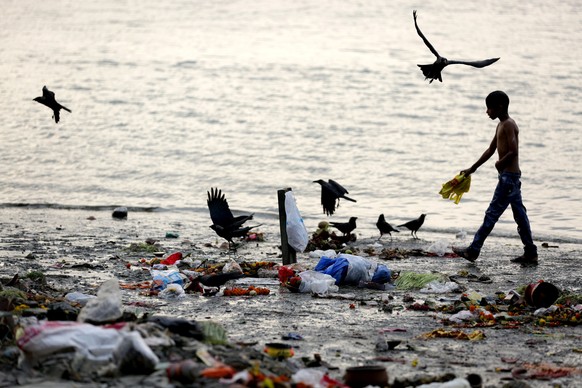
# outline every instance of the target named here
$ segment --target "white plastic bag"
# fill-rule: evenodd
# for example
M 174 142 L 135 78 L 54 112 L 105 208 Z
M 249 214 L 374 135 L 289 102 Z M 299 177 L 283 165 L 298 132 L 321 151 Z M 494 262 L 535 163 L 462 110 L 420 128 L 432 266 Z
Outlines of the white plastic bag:
M 291 377 L 293 382 L 298 383 L 302 383 L 305 385 L 310 386 L 316 388 L 324 387 L 325 385 L 321 383 L 325 375 L 325 371 L 313 368 L 308 369 L 301 369 L 294 373 Z
M 429 246 L 427 250 L 428 252 L 436 254 L 436 255 L 441 257 L 445 255 L 449 250 L 449 246 L 448 241 L 444 240 L 438 240 Z
M 172 299 L 183 298 L 186 296 L 185 291 L 181 285 L 173 283 L 174 284 L 169 284 L 166 288 L 159 292 L 158 296 L 161 298 L 166 299 Z
M 310 270 L 299 273 L 298 276 L 302 279 L 299 287 L 299 292 L 304 293 L 310 292 L 315 294 L 322 295 L 328 292 L 336 292 L 340 289 L 335 283 L 335 279 L 330 275 L 324 274 L 313 270 Z
M 33 361 L 41 359 L 55 353 L 63 352 L 68 349 L 73 349 L 81 354 L 90 361 L 105 361 L 109 360 L 113 352 L 122 340 L 122 335 L 118 330 L 84 323 L 72 322 L 49 321 L 41 324 L 27 327 L 24 331 L 24 335 L 17 341 L 19 348 L 23 351 L 26 358 Z
M 101 323 L 114 322 L 122 316 L 123 312 L 120 287 L 119 286 L 119 281 L 115 278 L 103 282 L 97 294 L 96 298 L 89 299 L 85 306 L 81 310 L 77 318 L 77 322 L 88 322 Z
M 309 238 L 308 233 L 298 209 L 292 191 L 287 191 L 285 194 L 286 226 L 289 245 L 297 252 L 303 252 L 307 246 Z

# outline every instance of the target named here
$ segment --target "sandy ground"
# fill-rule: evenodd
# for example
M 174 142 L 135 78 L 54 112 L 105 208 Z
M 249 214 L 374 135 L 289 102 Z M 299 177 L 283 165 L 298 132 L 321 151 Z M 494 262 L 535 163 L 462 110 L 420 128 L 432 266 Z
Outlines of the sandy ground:
M 479 329 L 485 333 L 484 340 L 421 339 L 419 335 L 444 327 L 442 321 L 447 315 L 440 312 L 407 310 L 405 299 L 420 303 L 427 300 L 445 304 L 459 298 L 459 294 L 425 294 L 415 291 L 382 291 L 341 286 L 338 295 L 326 298 L 291 293 L 279 286 L 275 278 L 247 278 L 240 279 L 239 284 L 268 287 L 271 291 L 269 296 L 235 297 L 190 295 L 180 300 L 166 300 L 141 295 L 135 290 L 124 290 L 124 303 L 142 301 L 150 307 L 126 307 L 139 314 L 146 312 L 222 323 L 231 342 L 249 344 L 260 350 L 266 342 L 288 342 L 294 346 L 296 360 L 319 353 L 324 360 L 338 369 L 329 370 L 332 376 L 341 380 L 346 367 L 368 364 L 380 364 L 386 366 L 390 381 L 421 374 L 437 375 L 451 372 L 461 377 L 477 372 L 483 379 L 484 386 L 497 387 L 512 381 L 511 369 L 522 364 L 547 364 L 557 367 L 578 367 L 582 365 L 582 326 L 541 327 L 530 322 L 511 329 L 500 326 L 459 329 L 468 332 Z M 151 253 L 128 250 L 132 243 L 142 243 L 149 238 L 157 239 L 161 250 L 167 254 L 178 251 L 197 259 L 221 262 L 230 260 L 221 242 L 208 227 L 208 214 L 189 215 L 163 212 L 130 213 L 127 220 L 113 220 L 110 210 L 73 210 L 36 208 L 2 208 L 0 212 L 0 277 L 4 283 L 17 273 L 22 275 L 32 271 L 42 271 L 51 286 L 66 293 L 74 290 L 94 295 L 104 280 L 114 277 L 126 283 L 151 280 L 150 273 L 134 265 L 142 258 L 153 258 Z M 424 250 L 437 241 L 466 245 L 454 237 L 421 232 L 415 241 L 406 233 L 382 239 L 381 246 L 375 245 L 377 237 L 372 231 L 359 234 L 353 249 L 357 254 L 386 265 L 394 271 L 439 272 L 450 276 L 463 274 L 455 279 L 469 291 L 474 290 L 486 296 L 494 296 L 497 291 L 505 292 L 542 279 L 562 289 L 582 293 L 580 246 L 549 241 L 555 248 L 540 248 L 540 266 L 522 267 L 509 263 L 509 259 L 522 253 L 518 237 L 507 239 L 491 236 L 478 260 L 474 265 L 456 257 L 406 256 L 396 260 L 382 260 L 363 251 L 400 248 L 407 251 L 415 249 Z M 280 261 L 278 220 L 265 221 L 259 230 L 264 233 L 265 241 L 244 243 L 233 257 L 238 261 Z M 549 380 L 529 379 L 524 381 L 532 387 L 564 386 L 582 386 L 582 373 Z M 64 385 L 36 376 L 34 381 L 18 380 L 24 385 L 28 383 L 38 386 Z M 298 262 L 309 269 L 319 260 L 299 253 Z M 402 341 L 392 350 L 378 349 L 377 344 L 384 344 L 388 338 Z M 283 341 L 281 336 L 295 332 L 304 338 L 299 341 Z M 162 377 L 154 386 L 172 386 Z M 166 238 L 166 232 L 176 232 L 179 238 Z M 398 333 L 389 332 L 393 327 L 406 330 Z M 473 281 L 481 277 L 491 281 Z

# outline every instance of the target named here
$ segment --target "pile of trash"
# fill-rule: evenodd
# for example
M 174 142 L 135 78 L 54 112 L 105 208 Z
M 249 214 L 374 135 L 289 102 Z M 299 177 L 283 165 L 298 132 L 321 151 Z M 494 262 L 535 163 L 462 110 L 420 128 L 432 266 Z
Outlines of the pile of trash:
M 330 292 L 337 292 L 340 285 L 348 285 L 387 291 L 394 288 L 392 284 L 395 279 L 392 272 L 386 265 L 377 263 L 359 256 L 344 253 L 338 254 L 332 250 L 323 251 L 317 250 L 311 253 L 311 257 L 319 257 L 319 261 L 312 270 L 307 270 L 300 266 L 291 265 L 279 267 L 278 274 L 280 283 L 291 291 L 304 293 L 309 292 L 321 295 Z
M 211 263 L 207 260 L 195 260 L 177 251 L 163 258 L 143 259 L 126 265 L 127 270 L 149 276 L 148 281 L 120 282 L 116 277 L 103 282 L 95 296 L 76 291 L 58 295 L 47 285 L 42 273 L 30 273 L 22 278 L 16 276 L 0 289 L 0 371 L 22 371 L 26 376 L 40 373 L 55 379 L 105 382 L 136 375 L 173 384 L 220 385 L 236 383 L 247 386 L 306 386 L 339 387 L 344 385 L 330 376 L 330 366 L 320 356 L 293 358 L 293 347 L 287 343 L 268 343 L 261 347 L 230 342 L 227 331 L 221 324 L 208 320 L 199 321 L 146 313 L 139 316 L 123 308 L 122 290 L 135 291 L 152 300 L 188 297 L 189 292 L 211 297 L 239 297 L 248 298 L 271 295 L 270 288 L 228 283 L 242 277 L 260 277 L 278 279 L 281 290 L 318 295 L 337 293 L 341 287 L 356 287 L 377 290 L 381 300 L 392 304 L 380 306 L 386 313 L 400 308 L 395 296 L 401 297 L 403 310 L 432 312 L 443 326 L 421 334 L 417 338 L 427 341 L 443 338 L 464 341 L 483 341 L 486 337 L 485 328 L 494 327 L 514 328 L 525 324 L 548 328 L 565 325 L 576 326 L 582 321 L 582 301 L 579 295 L 566 294 L 547 282 L 539 282 L 490 296 L 484 295 L 461 284 L 462 275 L 449 276 L 436 272 L 422 273 L 395 270 L 382 263 L 352 254 L 316 250 L 310 253 L 313 265 L 297 264 L 283 266 L 270 261 Z M 398 343 L 385 340 L 376 344 L 376 352 L 392 351 Z M 526 376 L 539 375 L 539 365 L 519 364 Z M 301 341 L 301 336 L 291 333 L 283 341 Z M 454 375 L 438 382 L 444 384 L 456 380 Z M 567 372 L 563 369 L 551 369 L 554 374 Z M 579 373 L 576 368 L 567 373 Z M 16 385 L 16 380 L 6 383 Z

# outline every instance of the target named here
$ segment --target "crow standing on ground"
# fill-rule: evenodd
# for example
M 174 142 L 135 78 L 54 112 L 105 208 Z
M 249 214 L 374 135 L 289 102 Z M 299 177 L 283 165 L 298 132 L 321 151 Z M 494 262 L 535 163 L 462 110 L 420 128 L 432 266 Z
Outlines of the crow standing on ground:
M 377 227 L 380 232 L 380 238 L 377 240 L 380 240 L 384 234 L 389 234 L 392 239 L 391 232 L 397 232 L 399 233 L 400 231 L 392 227 L 385 219 L 385 218 L 384 214 L 380 214 L 378 220 L 376 224 Z
M 437 57 L 436 61 L 432 64 L 426 65 L 418 65 L 423 73 L 426 79 L 430 79 L 430 84 L 437 78 L 441 83 L 442 81 L 441 71 L 448 65 L 455 64 L 462 64 L 480 68 L 490 65 L 499 60 L 501 58 L 493 58 L 477 61 L 467 61 L 449 60 L 446 58 L 441 56 L 423 34 L 417 24 L 417 19 L 416 10 L 413 10 L 413 16 L 416 30 L 418 34 L 432 53 Z
M 258 226 L 243 227 L 243 224 L 247 221 L 253 219 L 254 213 L 247 215 L 243 215 L 235 217 L 233 215 L 226 200 L 225 196 L 219 189 L 211 188 L 211 192 L 207 192 L 208 196 L 207 202 L 211 219 L 213 223 L 210 227 L 221 237 L 229 242 L 229 250 L 234 243 L 232 239 L 235 237 L 243 237 L 253 228 Z
M 43 86 L 43 95 L 39 97 L 34 98 L 33 100 L 38 102 L 48 107 L 53 110 L 53 117 L 56 123 L 58 123 L 60 118 L 60 109 L 63 109 L 71 113 L 71 110 L 63 106 L 56 101 L 54 92 L 50 91 L 46 86 Z
M 339 199 L 342 198 L 354 202 L 358 202 L 344 195 L 349 193 L 346 189 L 334 180 L 330 179 L 326 182 L 321 179 L 312 182 L 321 184 L 321 203 L 323 207 L 324 213 L 328 215 L 332 215 L 335 211 L 336 207 L 339 207 Z
M 411 230 L 411 234 L 413 238 L 418 238 L 416 234 L 417 232 L 423 224 L 426 216 L 426 214 L 421 214 L 421 215 L 418 219 L 407 222 L 405 224 L 399 225 L 397 226 L 400 227 L 405 227 Z
M 220 291 L 220 287 L 227 283 L 228 281 L 237 279 L 246 276 L 242 273 L 233 271 L 234 272 L 226 272 L 215 274 L 211 274 L 199 276 L 195 278 L 191 279 L 191 283 L 187 286 L 186 291 L 198 291 L 204 293 L 204 289 L 202 286 L 208 287 L 217 288 L 216 292 L 206 293 L 210 295 L 214 294 Z
M 356 223 L 357 217 L 350 217 L 349 221 L 344 223 L 336 222 L 330 222 L 331 226 L 335 227 L 337 229 L 342 232 L 344 236 L 348 236 L 356 227 Z

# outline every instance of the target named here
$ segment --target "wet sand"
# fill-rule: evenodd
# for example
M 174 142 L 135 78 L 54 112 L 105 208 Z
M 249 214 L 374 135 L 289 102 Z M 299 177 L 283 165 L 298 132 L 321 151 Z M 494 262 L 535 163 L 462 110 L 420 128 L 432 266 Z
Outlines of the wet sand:
M 580 326 L 541 327 L 529 322 L 510 330 L 501 326 L 461 329 L 468 332 L 478 328 L 485 333 L 485 339 L 477 341 L 445 339 L 419 339 L 421 334 L 445 327 L 441 321 L 448 315 L 439 312 L 406 310 L 405 297 L 417 301 L 459 298 L 459 294 L 441 295 L 399 290 L 387 291 L 341 287 L 337 296 L 326 298 L 291 293 L 279 286 L 275 278 L 247 278 L 240 279 L 241 284 L 268 287 L 272 292 L 267 296 L 243 297 L 205 296 L 191 294 L 179 301 L 142 296 L 135 290 L 124 290 L 124 303 L 142 301 L 152 307 L 127 306 L 131 311 L 219 322 L 226 328 L 230 342 L 250 344 L 260 350 L 266 342 L 290 342 L 295 348 L 295 361 L 319 353 L 325 361 L 338 368 L 330 370 L 331 376 L 341 379 L 346 367 L 368 364 L 381 364 L 387 368 L 390 380 L 420 374 L 438 375 L 451 372 L 462 378 L 471 373 L 481 374 L 485 386 L 497 387 L 511 381 L 511 368 L 524 363 L 547 363 L 560 367 L 579 367 L 582 363 Z M 2 208 L 0 212 L 0 276 L 4 282 L 15 274 L 42 270 L 51 286 L 65 293 L 75 291 L 94 294 L 104 280 L 114 277 L 126 283 L 152 280 L 150 274 L 135 265 L 141 258 L 153 258 L 151 253 L 128 250 L 132 243 L 142 243 L 147 239 L 155 239 L 165 254 L 178 251 L 197 259 L 223 262 L 229 259 L 221 241 L 209 228 L 208 214 L 182 214 L 166 212 L 130 212 L 127 220 L 114 220 L 110 211 L 16 208 Z M 582 246 L 553 241 L 548 243 L 558 248 L 543 248 L 539 242 L 540 264 L 536 267 L 521 267 L 510 263 L 509 259 L 522 253 L 517 233 L 514 238 L 492 237 L 487 241 L 481 256 L 474 264 L 457 257 L 408 256 L 395 260 L 383 260 L 366 252 L 379 252 L 382 248 L 425 251 L 438 240 L 465 246 L 468 240 L 458 240 L 455 236 L 418 232 L 419 240 L 412 239 L 408 233 L 403 232 L 391 239 L 386 235 L 381 242 L 382 246 L 375 245 L 377 237 L 373 230 L 363 228 L 353 246 L 354 253 L 384 264 L 395 271 L 438 272 L 448 275 L 464 275 L 455 279 L 467 289 L 491 296 L 543 279 L 562 289 L 581 294 Z M 259 227 L 266 241 L 242 243 L 234 258 L 238 261 L 280 261 L 278 222 L 272 218 Z M 546 381 L 533 379 L 525 380 L 532 387 L 545 387 L 554 384 L 573 387 L 582 385 L 582 374 Z M 51 386 L 52 378 L 35 375 L 33 380 L 20 379 L 21 384 Z M 403 342 L 392 350 L 379 351 L 375 345 L 393 337 Z M 297 261 L 306 267 L 313 267 L 319 260 L 300 253 Z M 296 332 L 304 338 L 300 341 L 282 341 L 281 336 Z M 149 386 L 170 386 L 163 375 Z M 380 334 L 382 329 L 401 328 L 404 332 Z M 168 232 L 178 233 L 178 238 L 165 238 Z M 491 281 L 472 281 L 483 276 Z

